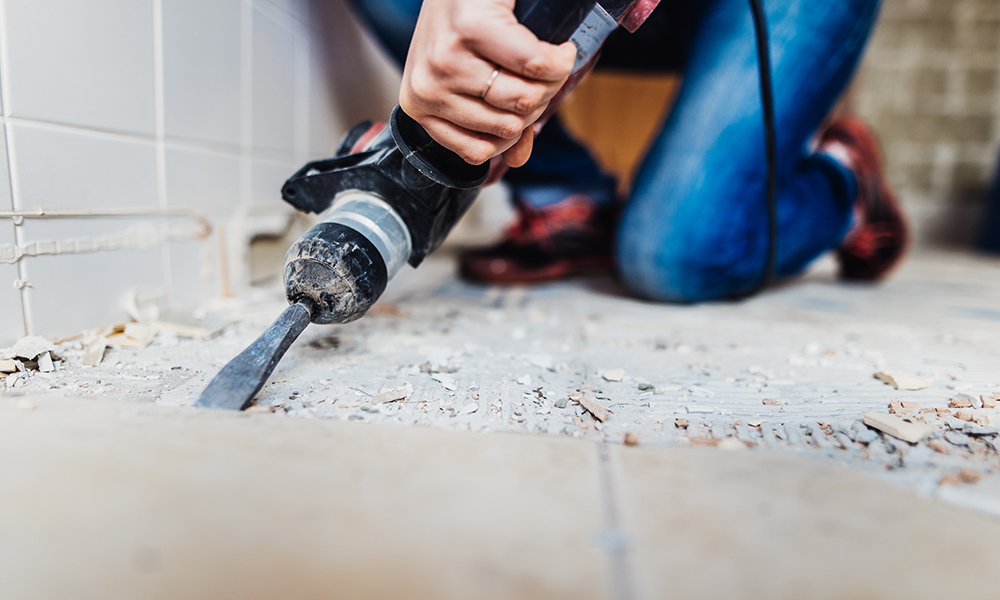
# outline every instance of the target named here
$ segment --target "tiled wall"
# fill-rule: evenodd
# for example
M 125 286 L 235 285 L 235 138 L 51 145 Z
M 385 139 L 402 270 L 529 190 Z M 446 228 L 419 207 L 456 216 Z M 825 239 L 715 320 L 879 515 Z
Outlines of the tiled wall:
M 284 223 L 290 210 L 280 199 L 280 184 L 307 160 L 328 156 L 345 127 L 362 118 L 386 118 L 393 102 L 397 76 L 368 39 L 364 39 L 340 0 L 32 0 L 0 0 L 0 80 L 3 126 L 0 167 L 0 210 L 123 209 L 189 209 L 209 219 L 215 230 L 207 239 L 172 243 L 144 249 L 28 257 L 16 265 L 0 264 L 0 346 L 28 332 L 57 338 L 123 319 L 122 299 L 137 288 L 181 305 L 221 292 L 224 276 L 236 290 L 247 282 L 246 248 L 259 223 Z M 7 217 L 0 226 L 0 245 L 109 235 L 143 222 L 163 227 L 149 218 L 25 219 L 16 225 Z M 364 80 L 366 91 L 353 98 L 349 90 Z M 228 273 L 222 273 L 220 256 L 228 256 Z
M 850 99 L 851 107 L 872 121 L 883 142 L 890 178 L 906 200 L 924 242 L 968 245 L 976 234 L 976 222 L 984 193 L 995 167 L 1000 138 L 1000 0 L 885 0 L 879 24 Z

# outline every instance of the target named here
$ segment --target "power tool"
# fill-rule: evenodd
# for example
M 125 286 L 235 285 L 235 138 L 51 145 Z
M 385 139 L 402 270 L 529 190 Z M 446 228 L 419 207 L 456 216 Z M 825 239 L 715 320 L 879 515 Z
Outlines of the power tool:
M 286 350 L 310 322 L 322 324 L 351 322 L 362 317 L 383 293 L 389 280 L 407 263 L 415 268 L 438 247 L 476 198 L 479 188 L 488 178 L 496 180 L 503 161 L 494 160 L 493 175 L 489 162 L 473 166 L 436 142 L 398 106 L 392 112 L 387 125 L 365 121 L 346 134 L 332 158 L 308 163 L 288 180 L 282 188 L 283 199 L 301 211 L 318 214 L 321 220 L 287 250 L 283 274 L 289 306 L 255 342 L 225 366 L 200 396 L 195 405 L 209 408 L 239 410 L 251 403 Z M 593 66 L 604 40 L 633 10 L 641 0 L 516 0 L 514 15 L 541 40 L 558 45 L 570 39 L 577 46 L 577 58 L 569 79 L 539 121 L 543 123 L 562 98 Z M 645 1 L 645 7 L 655 6 L 655 2 Z

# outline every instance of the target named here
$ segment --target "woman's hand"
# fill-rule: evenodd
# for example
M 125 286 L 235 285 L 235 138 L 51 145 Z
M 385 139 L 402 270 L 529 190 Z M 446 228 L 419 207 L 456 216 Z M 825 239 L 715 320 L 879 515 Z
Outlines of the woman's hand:
M 518 23 L 513 13 L 515 0 L 424 0 L 406 61 L 400 94 L 400 104 L 403 111 L 420 123 L 432 138 L 471 164 L 480 164 L 500 154 L 511 168 L 523 165 L 530 155 L 533 139 L 531 126 L 541 115 L 567 78 L 574 64 L 576 49 L 571 41 L 558 46 L 538 40 L 532 32 Z

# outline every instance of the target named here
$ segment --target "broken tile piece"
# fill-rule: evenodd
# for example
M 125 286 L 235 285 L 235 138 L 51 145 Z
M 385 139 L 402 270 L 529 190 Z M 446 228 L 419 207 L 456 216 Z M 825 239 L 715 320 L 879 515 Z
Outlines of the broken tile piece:
M 18 370 L 16 362 L 12 359 L 0 359 L 0 372 L 7 373 L 12 373 Z
M 944 441 L 940 440 L 931 440 L 928 444 L 929 447 L 936 452 L 946 455 L 950 453 L 950 447 L 948 443 Z
M 683 428 L 681 429 L 687 428 L 689 424 L 687 420 L 682 418 L 676 418 L 675 421 L 675 427 L 678 428 Z
M 624 437 L 624 444 L 627 446 L 637 446 L 639 442 L 637 433 L 631 432 L 627 432 Z
M 972 407 L 972 402 L 967 398 L 958 397 L 951 399 L 949 404 L 950 408 L 960 409 Z
M 413 385 L 408 383 L 401 387 L 391 389 L 387 388 L 383 388 L 378 394 L 372 397 L 371 402 L 375 404 L 387 402 L 392 402 L 406 400 L 413 392 Z
M 108 346 L 108 342 L 107 338 L 103 336 L 99 336 L 87 346 L 82 361 L 84 365 L 94 366 L 98 366 L 103 359 L 104 353 Z
M 610 382 L 617 382 L 622 381 L 626 373 L 624 369 L 610 369 L 612 370 L 607 370 L 602 373 L 602 377 L 606 380 Z
M 909 423 L 898 417 L 881 413 L 871 412 L 863 415 L 864 423 L 870 427 L 881 431 L 906 442 L 915 443 L 928 436 L 933 432 L 933 428 L 927 424 L 919 423 Z
M 762 403 L 765 405 L 779 405 L 781 404 L 778 400 L 774 399 L 763 399 Z
M 7 359 L 19 358 L 29 361 L 35 360 L 42 352 L 51 351 L 55 350 L 54 345 L 48 340 L 39 336 L 30 335 L 21 338 L 9 349 L 0 350 L 0 358 L 9 358 Z
M 920 390 L 930 387 L 934 382 L 933 378 L 928 378 L 897 372 L 885 372 L 879 371 L 874 374 L 875 378 L 900 390 Z
M 973 411 L 973 422 L 981 426 L 994 426 L 996 423 L 996 416 L 994 412 L 984 411 Z
M 974 412 L 970 409 L 961 409 L 956 411 L 954 416 L 958 419 L 965 421 L 973 421 L 974 417 Z
M 602 422 L 606 421 L 609 415 L 609 411 L 597 401 L 586 396 L 580 395 L 578 401 L 582 407 L 592 414 L 597 419 Z
M 55 367 L 52 360 L 50 351 L 45 351 L 38 355 L 37 360 L 38 367 L 39 371 L 44 372 L 51 372 L 55 371 Z
M 984 408 L 997 408 L 998 394 L 984 394 L 980 397 L 983 407 Z
M 703 437 L 692 437 L 690 440 L 690 446 L 716 447 L 720 441 L 713 438 Z

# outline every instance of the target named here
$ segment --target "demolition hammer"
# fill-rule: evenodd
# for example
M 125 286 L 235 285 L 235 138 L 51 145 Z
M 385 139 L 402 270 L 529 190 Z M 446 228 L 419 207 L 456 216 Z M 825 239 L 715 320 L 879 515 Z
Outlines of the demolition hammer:
M 225 366 L 202 393 L 195 406 L 219 409 L 242 410 L 260 390 L 284 353 L 310 322 L 322 324 L 350 322 L 361 318 L 383 293 L 389 280 L 407 263 L 415 267 L 442 244 L 449 232 L 470 206 L 490 173 L 490 164 L 471 165 L 433 140 L 424 129 L 397 106 L 390 116 L 388 125 L 366 122 L 354 127 L 342 140 L 333 158 L 308 163 L 283 184 L 282 198 L 300 211 L 319 214 L 321 221 L 306 232 L 286 253 L 283 277 L 289 306 L 257 340 Z M 558 45 L 570 39 L 577 46 L 577 56 L 572 75 L 560 95 L 591 67 L 604 40 L 639 0 L 517 0 L 514 12 L 518 20 L 542 40 Z
M 309 323 L 347 323 L 361 318 L 383 293 L 389 280 L 407 263 L 416 268 L 441 243 L 469 207 L 490 174 L 490 164 L 471 165 L 433 140 L 423 128 L 397 106 L 392 112 L 388 125 L 365 122 L 352 129 L 342 140 L 333 158 L 308 163 L 283 184 L 282 198 L 301 211 L 319 214 L 320 222 L 307 231 L 286 253 L 283 277 L 289 306 L 259 338 L 232 360 L 217 375 L 196 401 L 196 406 L 237 411 L 247 407 L 265 383 L 282 356 Z M 542 40 L 558 45 L 570 39 L 578 49 L 572 75 L 546 111 L 553 111 L 563 94 L 584 76 L 593 65 L 607 36 L 625 19 L 640 0 L 516 0 L 514 13 L 518 20 Z M 771 278 L 776 252 L 776 147 L 766 23 L 760 0 L 749 0 L 755 27 L 765 128 L 768 181 L 769 250 L 763 275 L 750 293 L 760 290 Z

